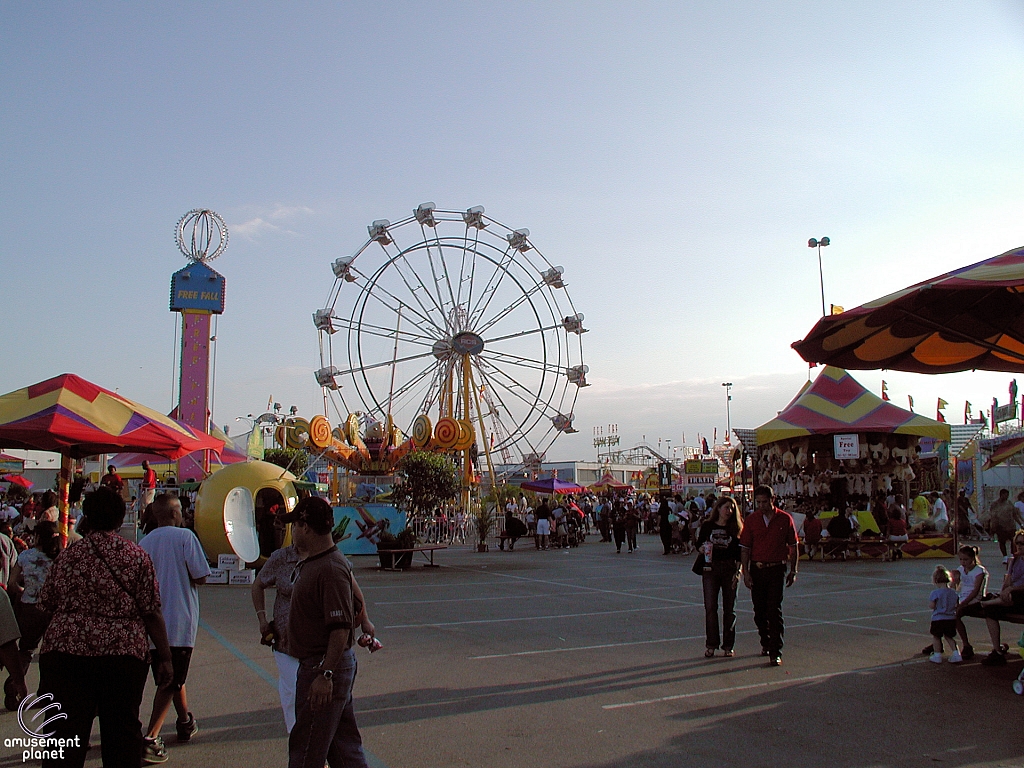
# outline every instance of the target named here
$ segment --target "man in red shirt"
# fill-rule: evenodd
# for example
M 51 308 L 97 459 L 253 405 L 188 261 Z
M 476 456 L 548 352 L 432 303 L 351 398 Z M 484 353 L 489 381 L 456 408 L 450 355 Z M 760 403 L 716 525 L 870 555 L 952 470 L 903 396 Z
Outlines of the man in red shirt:
M 769 486 L 760 486 L 754 492 L 755 510 L 745 521 L 740 537 L 741 561 L 744 583 L 751 591 L 755 623 L 759 632 L 763 656 L 770 656 L 770 666 L 780 666 L 784 631 L 782 607 L 785 586 L 792 586 L 797 576 L 798 550 L 796 528 L 792 517 L 786 512 L 774 506 L 774 492 Z M 789 566 L 788 577 L 786 573 L 787 562 Z
M 148 461 L 143 460 L 142 465 L 143 475 L 140 488 L 140 492 L 138 502 L 138 508 L 140 513 L 145 511 L 146 507 L 154 502 L 157 482 L 157 475 L 155 471 L 151 469 Z
M 117 474 L 115 465 L 108 465 L 108 473 L 101 478 L 100 485 L 108 487 L 121 497 L 124 486 L 124 480 Z

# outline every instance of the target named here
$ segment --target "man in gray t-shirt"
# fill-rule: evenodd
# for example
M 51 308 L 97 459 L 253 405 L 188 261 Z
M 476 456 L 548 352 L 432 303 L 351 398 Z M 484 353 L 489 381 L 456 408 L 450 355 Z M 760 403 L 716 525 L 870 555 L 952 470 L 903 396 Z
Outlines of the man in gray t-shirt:
M 352 649 L 355 627 L 359 625 L 372 636 L 374 629 L 352 576 L 350 565 L 334 544 L 331 533 L 334 526 L 333 509 L 324 499 L 309 497 L 301 500 L 283 520 L 290 523 L 293 543 L 306 556 L 295 566 L 288 630 L 291 653 L 300 660 L 295 695 L 296 720 L 289 737 L 289 768 L 326 764 L 365 767 L 366 763 L 352 702 L 352 691 L 356 673 L 356 659 Z

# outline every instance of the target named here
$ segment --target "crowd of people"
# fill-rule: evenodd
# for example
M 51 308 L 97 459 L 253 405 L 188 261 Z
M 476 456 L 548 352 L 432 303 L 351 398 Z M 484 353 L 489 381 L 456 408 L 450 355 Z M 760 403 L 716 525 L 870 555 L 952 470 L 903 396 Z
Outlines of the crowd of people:
M 168 492 L 147 497 L 142 536 L 137 544 L 120 535 L 127 511 L 121 488 L 107 481 L 76 500 L 68 544 L 63 547 L 53 512 L 57 497 L 50 491 L 30 498 L 15 493 L 0 503 L 0 663 L 7 671 L 4 705 L 14 711 L 27 695 L 26 674 L 34 654 L 38 651 L 40 697 L 59 703 L 63 716 L 50 724 L 60 747 L 42 753 L 44 766 L 80 766 L 84 763 L 94 720 L 99 719 L 103 765 L 132 766 L 162 764 L 170 758 L 161 731 L 173 708 L 177 742 L 188 743 L 200 729 L 185 689 L 199 622 L 199 587 L 211 572 L 206 554 L 194 532 L 183 524 L 183 500 Z M 292 524 L 292 545 L 276 551 L 261 571 L 252 595 L 262 636 L 274 650 L 280 677 L 279 690 L 289 739 L 289 765 L 366 765 L 352 708 L 355 627 L 373 640 L 374 629 L 347 559 L 338 551 L 333 538 L 333 508 L 321 498 L 304 498 L 282 522 Z M 142 698 L 150 672 L 155 685 L 152 709 L 146 729 L 140 720 Z M 268 623 L 262 590 L 276 588 L 273 621 Z
M 7 670 L 4 706 L 14 710 L 27 694 L 25 676 L 35 652 L 39 656 L 39 692 L 59 701 L 67 718 L 54 723 L 57 738 L 69 740 L 59 759 L 44 760 L 44 765 L 82 765 L 94 719 L 99 718 L 105 765 L 159 764 L 169 760 L 161 731 L 173 707 L 177 740 L 186 743 L 200 730 L 187 698 L 186 683 L 199 620 L 199 587 L 210 573 L 207 556 L 183 518 L 183 500 L 168 492 L 155 495 L 145 508 L 143 537 L 138 545 L 118 535 L 125 519 L 125 502 L 114 471 L 72 507 L 72 533 L 65 548 L 58 533 L 57 496 L 50 491 L 0 502 L 0 662 Z M 748 588 L 762 653 L 773 667 L 782 664 L 785 629 L 782 607 L 786 588 L 796 583 L 802 539 L 809 555 L 832 540 L 855 540 L 861 533 L 851 504 L 824 527 L 813 509 L 790 515 L 768 486 L 760 486 L 746 510 L 730 495 L 663 496 L 659 499 L 634 491 L 529 499 L 524 493 L 506 500 L 501 526 L 511 550 L 524 537 L 538 550 L 576 546 L 594 531 L 619 554 L 639 551 L 642 534 L 657 535 L 664 555 L 696 553 L 691 570 L 701 578 L 705 615 L 705 657 L 735 655 L 739 583 Z M 324 499 L 306 497 L 280 522 L 292 525 L 292 543 L 275 551 L 259 572 L 251 593 L 262 642 L 272 647 L 279 674 L 279 696 L 289 740 L 289 765 L 365 764 L 351 697 L 356 673 L 354 643 L 375 647 L 374 627 L 352 568 L 333 540 L 333 509 Z M 1024 611 L 1024 496 L 1011 505 L 1005 488 L 989 508 L 985 532 L 1012 551 L 999 592 L 988 592 L 989 574 L 973 544 L 960 547 L 958 569 L 937 568 L 933 576 L 931 642 L 924 650 L 932 662 L 958 662 L 975 656 L 963 617 L 984 618 L 992 647 L 982 664 L 1006 665 L 1007 646 L 1001 642 L 1000 621 Z M 910 532 L 941 531 L 950 524 L 948 506 L 940 494 L 913 494 L 907 507 L 898 494 L 870 509 L 883 537 L 907 537 Z M 143 694 L 150 673 L 156 686 L 147 729 L 138 718 Z M 268 616 L 265 592 L 272 587 L 276 598 Z M 958 499 L 956 519 L 967 515 Z

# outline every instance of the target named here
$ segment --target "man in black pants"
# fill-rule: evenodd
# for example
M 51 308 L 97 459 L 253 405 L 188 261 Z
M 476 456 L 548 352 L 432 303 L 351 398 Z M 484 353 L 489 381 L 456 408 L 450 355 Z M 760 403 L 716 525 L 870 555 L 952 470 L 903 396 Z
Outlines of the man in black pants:
M 796 529 L 792 517 L 786 512 L 775 507 L 773 490 L 767 486 L 760 486 L 754 491 L 755 510 L 746 520 L 740 538 L 742 567 L 744 583 L 751 591 L 755 622 L 759 632 L 763 656 L 770 656 L 770 666 L 780 666 L 784 631 L 782 607 L 785 586 L 792 586 L 797 576 L 798 549 Z M 786 571 L 787 562 L 789 566 L 788 577 Z

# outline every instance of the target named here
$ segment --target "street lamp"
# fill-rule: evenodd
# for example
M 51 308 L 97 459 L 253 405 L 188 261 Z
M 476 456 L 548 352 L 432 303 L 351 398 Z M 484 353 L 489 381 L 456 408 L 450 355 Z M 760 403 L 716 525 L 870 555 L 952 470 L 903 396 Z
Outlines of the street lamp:
M 731 400 L 731 389 L 734 383 L 730 382 L 723 382 L 722 386 L 726 388 L 727 396 L 727 423 L 726 442 L 731 443 L 731 410 L 730 406 Z
M 819 265 L 819 274 L 821 286 L 822 316 L 826 317 L 823 281 L 823 276 L 821 254 L 821 247 L 827 247 L 830 243 L 829 237 L 823 237 L 819 240 L 814 238 L 809 239 L 808 243 L 808 247 L 813 248 L 817 248 Z

